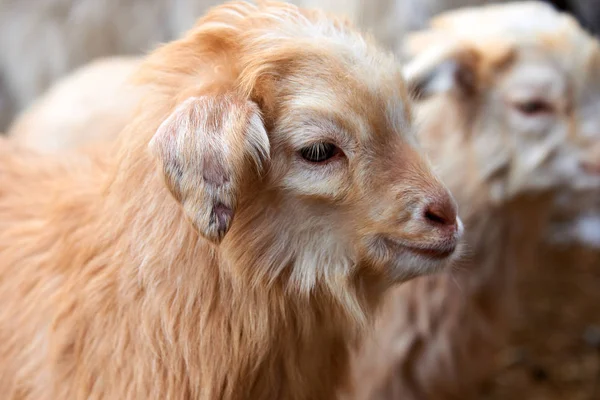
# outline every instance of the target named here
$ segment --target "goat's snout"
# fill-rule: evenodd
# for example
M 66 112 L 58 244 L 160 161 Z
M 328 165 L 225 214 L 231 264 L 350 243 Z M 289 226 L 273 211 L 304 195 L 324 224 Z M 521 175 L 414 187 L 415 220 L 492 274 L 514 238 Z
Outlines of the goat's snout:
M 424 206 L 423 211 L 423 219 L 429 224 L 435 227 L 454 232 L 458 231 L 459 227 L 459 221 L 457 215 L 457 206 L 453 198 L 448 194 L 443 194 L 436 197 Z
M 445 258 L 453 254 L 458 245 L 463 233 L 463 225 L 458 215 L 457 205 L 452 195 L 448 191 L 443 191 L 438 194 L 429 198 L 420 211 L 421 214 L 419 219 L 426 236 L 428 244 L 423 243 L 417 246 L 418 252 L 429 257 L 440 258 Z

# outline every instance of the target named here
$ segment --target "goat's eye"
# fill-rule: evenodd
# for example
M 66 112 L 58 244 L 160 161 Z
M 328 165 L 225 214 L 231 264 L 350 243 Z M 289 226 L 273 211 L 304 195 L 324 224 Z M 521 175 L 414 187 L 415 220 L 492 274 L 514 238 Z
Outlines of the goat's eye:
M 312 163 L 321 163 L 327 161 L 332 158 L 340 154 L 341 154 L 341 150 L 335 145 L 330 143 L 319 142 L 310 145 L 301 149 L 300 149 L 299 153 L 303 159 Z
M 549 113 L 553 111 L 552 106 L 547 102 L 543 100 L 529 100 L 531 101 L 519 102 L 515 103 L 514 105 L 517 110 L 526 115 L 529 116 L 537 115 L 545 113 Z

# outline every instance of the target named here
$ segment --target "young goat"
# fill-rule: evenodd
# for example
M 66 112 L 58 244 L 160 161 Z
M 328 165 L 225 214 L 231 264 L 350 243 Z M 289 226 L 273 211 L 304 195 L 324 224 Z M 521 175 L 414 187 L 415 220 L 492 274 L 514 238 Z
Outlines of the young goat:
M 417 109 L 423 145 L 455 195 L 467 228 L 467 260 L 454 275 L 420 278 L 400 287 L 388 300 L 372 339 L 367 342 L 356 357 L 353 399 L 467 399 L 477 397 L 478 391 L 493 370 L 495 352 L 506 338 L 515 295 L 514 276 L 517 270 L 535 265 L 539 241 L 543 239 L 550 211 L 556 206 L 556 196 L 571 190 L 592 190 L 600 197 L 600 181 L 578 167 L 586 148 L 599 137 L 600 116 L 595 110 L 600 103 L 600 51 L 597 42 L 582 30 L 573 19 L 541 3 L 523 3 L 454 11 L 433 19 L 430 30 L 413 34 L 406 43 L 411 61 L 406 67 L 406 76 L 420 100 Z
M 115 142 L 92 151 L 56 156 L 35 154 L 7 140 L 0 143 L 0 390 L 4 399 L 214 399 L 331 399 L 347 372 L 348 350 L 389 285 L 439 270 L 452 261 L 462 229 L 453 198 L 433 174 L 416 147 L 402 74 L 394 61 L 343 23 L 286 4 L 268 3 L 256 6 L 240 2 L 214 8 L 182 39 L 162 47 L 145 60 L 135 78 L 150 90 L 135 116 Z

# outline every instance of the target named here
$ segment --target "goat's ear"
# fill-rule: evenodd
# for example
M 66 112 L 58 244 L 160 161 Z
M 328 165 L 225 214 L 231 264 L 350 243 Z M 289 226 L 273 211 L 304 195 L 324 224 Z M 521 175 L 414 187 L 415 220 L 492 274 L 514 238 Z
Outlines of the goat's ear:
M 171 193 L 182 205 L 186 215 L 202 236 L 215 243 L 220 243 L 230 227 L 235 213 L 243 180 L 253 170 L 260 174 L 269 157 L 269 140 L 256 104 L 234 95 L 224 95 L 193 97 L 186 100 L 161 124 L 150 143 L 149 147 L 161 163 L 166 184 Z
M 418 55 L 406 64 L 403 71 L 409 91 L 415 99 L 422 99 L 437 94 L 457 90 L 464 94 L 475 94 L 478 84 L 478 67 L 479 55 L 475 50 L 466 48 L 462 49 L 440 49 L 432 48 L 431 51 L 426 51 Z

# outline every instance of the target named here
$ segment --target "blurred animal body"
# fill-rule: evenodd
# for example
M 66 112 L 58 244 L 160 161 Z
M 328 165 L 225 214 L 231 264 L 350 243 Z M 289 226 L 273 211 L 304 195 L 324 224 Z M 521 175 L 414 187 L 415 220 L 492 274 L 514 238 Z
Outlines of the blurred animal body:
M 140 65 L 142 59 L 137 57 L 113 57 L 95 61 L 78 69 L 56 83 L 40 98 L 17 118 L 8 131 L 10 136 L 29 147 L 45 152 L 57 152 L 65 149 L 82 147 L 98 142 L 113 140 L 134 114 L 137 105 L 143 98 L 144 91 L 142 87 L 128 84 L 128 80 Z

